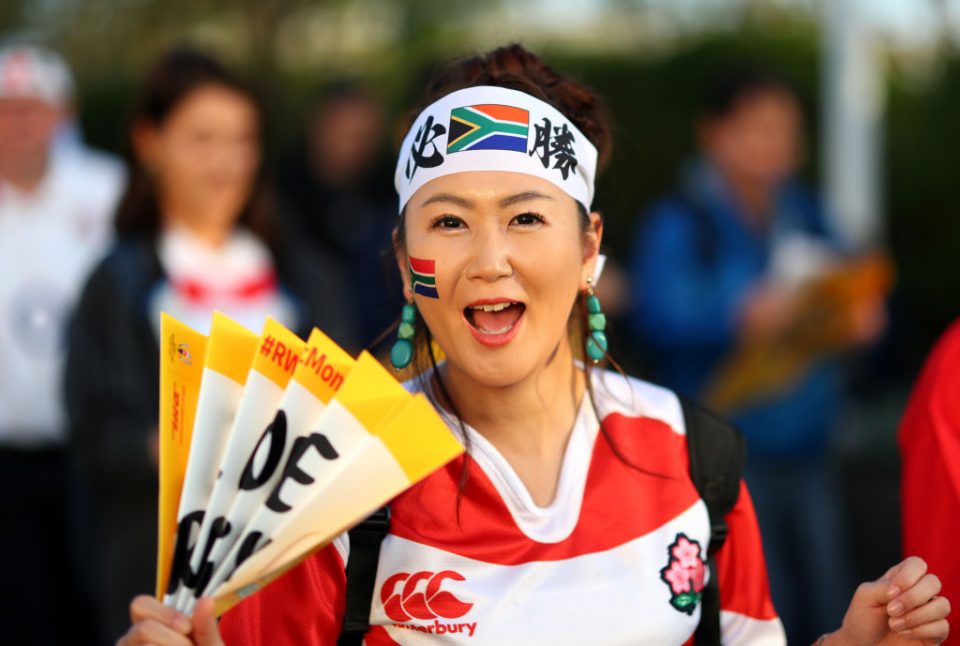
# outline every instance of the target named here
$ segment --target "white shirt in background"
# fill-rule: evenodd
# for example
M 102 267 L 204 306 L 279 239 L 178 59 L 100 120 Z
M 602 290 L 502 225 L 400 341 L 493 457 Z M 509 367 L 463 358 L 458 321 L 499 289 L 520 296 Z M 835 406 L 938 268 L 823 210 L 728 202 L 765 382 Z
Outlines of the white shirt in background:
M 71 314 L 93 265 L 100 259 L 111 237 L 113 212 L 126 178 L 122 164 L 110 156 L 81 149 L 73 149 L 52 155 L 47 175 L 36 189 L 26 194 L 0 179 L 0 445 L 30 447 L 63 443 L 67 433 L 62 391 L 66 328 Z
M 221 246 L 213 247 L 183 227 L 173 227 L 161 233 L 157 248 L 159 259 L 168 279 L 160 284 L 151 295 L 149 304 L 151 321 L 159 339 L 160 312 L 165 312 L 198 331 L 208 335 L 212 311 L 218 310 L 259 335 L 268 315 L 289 327 L 297 325 L 297 311 L 293 299 L 280 289 L 273 259 L 266 245 L 246 229 L 237 228 Z

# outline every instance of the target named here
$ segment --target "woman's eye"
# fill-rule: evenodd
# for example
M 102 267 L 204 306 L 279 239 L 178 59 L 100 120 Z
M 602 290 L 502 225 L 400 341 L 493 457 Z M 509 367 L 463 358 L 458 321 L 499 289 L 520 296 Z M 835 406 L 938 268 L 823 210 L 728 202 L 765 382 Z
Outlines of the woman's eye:
M 464 224 L 463 220 L 459 217 L 448 215 L 437 218 L 433 223 L 433 228 L 452 229 L 461 228 Z
M 524 213 L 514 217 L 513 222 L 522 226 L 528 226 L 538 224 L 544 221 L 543 217 L 534 213 Z

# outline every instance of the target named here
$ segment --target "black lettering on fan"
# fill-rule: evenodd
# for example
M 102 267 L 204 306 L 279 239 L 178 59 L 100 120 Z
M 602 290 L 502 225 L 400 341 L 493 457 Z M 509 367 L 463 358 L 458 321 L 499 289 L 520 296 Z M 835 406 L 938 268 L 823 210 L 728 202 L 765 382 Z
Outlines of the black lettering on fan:
M 256 489 L 265 484 L 279 465 L 284 450 L 287 431 L 287 420 L 284 410 L 278 410 L 274 419 L 264 430 L 241 475 L 238 487 L 242 490 L 251 490 Z M 259 473 L 255 473 L 256 459 L 262 450 L 267 450 L 267 455 L 263 467 Z M 265 442 L 269 442 L 268 448 L 263 448 Z

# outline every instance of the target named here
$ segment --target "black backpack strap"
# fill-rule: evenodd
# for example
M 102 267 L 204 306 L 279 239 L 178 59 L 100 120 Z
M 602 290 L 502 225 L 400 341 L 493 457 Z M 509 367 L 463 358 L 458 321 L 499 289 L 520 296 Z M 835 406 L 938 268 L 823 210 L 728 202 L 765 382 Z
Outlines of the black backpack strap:
M 690 462 L 690 476 L 697 490 L 707 507 L 710 519 L 711 535 L 708 556 L 711 575 L 708 585 L 703 591 L 701 599 L 701 618 L 695 636 L 694 645 L 720 645 L 720 606 L 717 571 L 715 555 L 725 542 L 728 531 L 726 516 L 733 508 L 739 496 L 741 478 L 745 461 L 745 443 L 741 434 L 733 426 L 694 403 L 682 397 L 680 401 L 684 416 Z
M 390 528 L 390 508 L 386 505 L 349 531 L 350 548 L 346 571 L 345 614 L 338 646 L 360 646 L 369 628 L 369 620 L 381 545 Z

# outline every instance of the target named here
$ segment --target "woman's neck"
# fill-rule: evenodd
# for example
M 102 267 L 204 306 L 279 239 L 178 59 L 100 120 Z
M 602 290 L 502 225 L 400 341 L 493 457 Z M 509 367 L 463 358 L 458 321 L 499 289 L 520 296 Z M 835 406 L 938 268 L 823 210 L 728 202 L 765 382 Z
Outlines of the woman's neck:
M 493 386 L 485 384 L 446 363 L 440 369 L 448 392 L 464 422 L 476 430 L 501 450 L 533 456 L 538 454 L 555 453 L 557 445 L 564 445 L 573 426 L 586 385 L 584 372 L 574 365 L 570 344 L 564 339 L 548 362 L 520 381 L 506 386 Z
M 446 363 L 441 371 L 444 382 L 461 418 L 489 441 L 507 461 L 525 486 L 532 501 L 542 507 L 550 505 L 556 498 L 567 445 L 576 419 L 580 401 L 586 388 L 586 381 L 583 371 L 574 365 L 569 342 L 564 338 L 547 363 L 520 381 L 506 386 L 489 386 Z
M 214 249 L 218 249 L 226 243 L 233 231 L 233 226 L 223 226 L 219 223 L 205 224 L 210 220 L 203 218 L 195 218 L 178 216 L 175 212 L 168 212 L 165 217 L 167 226 L 185 231 L 204 244 Z

